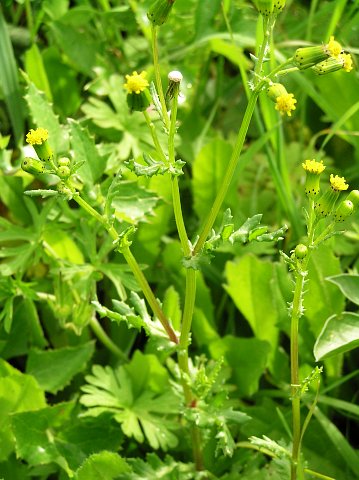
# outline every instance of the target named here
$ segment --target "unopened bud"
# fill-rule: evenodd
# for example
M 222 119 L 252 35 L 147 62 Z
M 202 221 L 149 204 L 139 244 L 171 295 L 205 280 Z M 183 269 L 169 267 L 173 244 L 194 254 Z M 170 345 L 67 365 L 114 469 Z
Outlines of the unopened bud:
M 25 157 L 23 161 L 22 162 L 21 167 L 24 171 L 28 173 L 35 174 L 44 173 L 45 169 L 44 163 L 39 160 L 28 157 Z

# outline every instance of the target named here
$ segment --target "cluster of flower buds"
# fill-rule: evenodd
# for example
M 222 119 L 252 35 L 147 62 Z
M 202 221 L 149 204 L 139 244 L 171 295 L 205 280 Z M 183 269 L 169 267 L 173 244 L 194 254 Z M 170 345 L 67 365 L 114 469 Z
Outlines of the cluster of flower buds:
M 326 168 L 322 161 L 319 162 L 314 160 L 306 160 L 302 165 L 306 173 L 305 192 L 308 197 L 315 201 L 314 206 L 317 217 L 322 218 L 332 215 L 336 222 L 343 222 L 346 218 L 352 214 L 359 205 L 359 190 L 352 190 L 347 197 L 338 204 L 341 192 L 346 191 L 349 187 L 344 177 L 340 177 L 332 174 L 330 176 L 330 187 L 323 195 L 318 198 L 320 191 L 320 177 L 322 173 Z
M 319 46 L 306 47 L 298 48 L 295 53 L 294 58 L 294 63 L 297 68 L 301 70 L 311 68 L 317 74 L 321 75 L 343 69 L 347 72 L 351 71 L 353 67 L 353 63 L 350 54 L 344 53 L 341 44 L 334 39 L 332 35 L 327 43 Z
M 26 142 L 32 146 L 39 158 L 25 157 L 22 162 L 21 167 L 25 172 L 35 175 L 45 173 L 54 173 L 62 180 L 67 180 L 71 175 L 70 159 L 66 157 L 57 159 L 57 162 L 54 162 L 54 154 L 48 142 L 48 131 L 42 127 L 35 129 L 31 129 L 26 136 Z

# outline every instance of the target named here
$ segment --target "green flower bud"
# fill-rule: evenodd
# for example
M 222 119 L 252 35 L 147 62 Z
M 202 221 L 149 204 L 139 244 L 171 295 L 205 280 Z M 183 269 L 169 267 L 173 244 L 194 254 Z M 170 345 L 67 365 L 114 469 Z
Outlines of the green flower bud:
M 336 71 L 341 70 L 344 66 L 344 62 L 343 58 L 339 56 L 338 58 L 329 58 L 313 66 L 312 69 L 316 75 L 323 75 L 335 72 Z
M 354 210 L 356 210 L 358 208 L 359 204 L 359 190 L 352 190 L 348 195 L 346 199 L 347 200 L 351 201 L 353 204 Z
M 171 10 L 175 1 L 176 0 L 156 0 L 151 6 L 147 14 L 148 17 L 151 23 L 156 26 L 160 26 L 164 24 L 167 20 Z
M 277 98 L 288 93 L 286 89 L 283 84 L 278 83 L 274 83 L 268 87 L 267 90 L 267 94 L 269 98 L 275 102 L 276 102 Z
M 336 210 L 334 216 L 335 221 L 339 222 L 343 222 L 346 218 L 352 214 L 354 210 L 354 206 L 352 202 L 350 200 L 346 199 L 346 200 L 341 201 Z
M 259 13 L 263 15 L 264 16 L 268 16 L 273 13 L 274 4 L 274 0 L 255 0 L 255 4 Z
M 59 166 L 69 166 L 71 162 L 69 158 L 65 157 L 63 157 L 59 159 L 58 158 L 57 162 Z
M 339 42 L 336 41 L 333 36 L 331 36 L 329 42 L 323 45 L 311 47 L 305 47 L 297 49 L 294 56 L 294 64 L 300 69 L 305 69 L 313 66 L 329 58 L 330 57 L 334 58 L 338 58 L 338 57 L 342 51 L 342 47 Z
M 28 173 L 35 174 L 44 173 L 45 169 L 44 165 L 40 160 L 31 158 L 26 156 L 22 162 L 21 167 L 24 171 Z
M 308 254 L 308 247 L 303 244 L 298 244 L 295 249 L 294 252 L 295 257 L 299 260 L 303 260 Z
M 67 166 L 61 166 L 57 168 L 56 174 L 62 179 L 66 179 L 71 175 L 71 171 L 69 167 Z

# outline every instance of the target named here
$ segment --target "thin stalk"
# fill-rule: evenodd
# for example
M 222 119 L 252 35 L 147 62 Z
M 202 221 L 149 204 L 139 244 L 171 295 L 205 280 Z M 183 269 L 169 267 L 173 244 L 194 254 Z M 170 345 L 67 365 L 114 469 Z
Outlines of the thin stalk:
M 195 247 L 193 253 L 196 254 L 201 250 L 214 223 L 219 212 L 226 195 L 238 163 L 244 142 L 255 107 L 259 92 L 260 91 L 254 90 L 251 94 L 247 106 L 242 123 L 239 130 L 237 138 L 231 158 L 220 188 L 218 192 L 207 219 Z
M 124 362 L 128 362 L 128 358 L 126 354 L 112 341 L 96 318 L 93 316 L 90 320 L 90 326 L 96 336 L 107 349 L 113 353 L 113 354 Z
M 293 300 L 291 322 L 290 354 L 291 362 L 291 389 L 292 411 L 292 421 L 293 437 L 291 473 L 291 480 L 297 480 L 297 473 L 299 457 L 300 452 L 299 452 L 301 432 L 300 407 L 300 395 L 298 391 L 300 385 L 299 382 L 299 361 L 298 338 L 299 319 L 301 315 L 302 307 L 302 300 L 304 285 L 304 281 L 305 277 L 300 272 L 296 276 L 296 280 Z
M 147 111 L 143 111 L 143 114 L 151 134 L 152 139 L 156 150 L 159 155 L 164 163 L 168 164 L 168 160 L 165 155 L 159 141 L 155 127 L 154 123 L 152 122 L 150 117 Z
M 152 48 L 154 68 L 155 73 L 156 85 L 158 94 L 162 109 L 162 114 L 166 128 L 169 129 L 169 118 L 163 91 L 159 65 L 158 51 L 157 38 L 157 27 L 153 25 L 151 27 L 151 34 Z
M 121 252 L 132 271 L 143 292 L 144 295 L 153 312 L 159 320 L 167 333 L 170 340 L 177 344 L 178 340 L 174 331 L 168 321 L 152 291 L 147 281 L 136 260 L 133 256 L 128 246 L 121 251 Z M 90 206 L 80 195 L 74 195 L 73 198 L 84 210 L 99 221 L 105 228 L 115 242 L 119 239 L 119 235 L 113 226 L 108 223 L 107 219 Z

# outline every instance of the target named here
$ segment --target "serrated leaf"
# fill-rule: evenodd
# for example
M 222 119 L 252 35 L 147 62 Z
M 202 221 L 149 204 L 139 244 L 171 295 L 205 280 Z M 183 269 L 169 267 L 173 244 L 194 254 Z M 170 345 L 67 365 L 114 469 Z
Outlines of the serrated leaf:
M 190 463 L 188 464 L 176 461 L 167 454 L 164 459 L 160 459 L 156 454 L 152 453 L 146 455 L 146 459 L 138 458 L 127 459 L 132 468 L 132 472 L 120 475 L 118 480 L 155 480 L 192 480 L 196 477 L 194 473 L 194 466 Z M 199 473 L 198 480 L 201 474 Z
M 359 275 L 351 274 L 342 274 L 337 276 L 328 277 L 325 279 L 331 282 L 338 286 L 343 294 L 351 301 L 357 305 L 359 305 Z
M 130 468 L 125 459 L 121 458 L 117 453 L 106 451 L 102 451 L 102 452 L 94 454 L 87 458 L 81 467 L 76 472 L 75 480 L 110 480 L 117 479 L 122 474 L 126 474 L 130 472 Z
M 137 224 L 139 222 L 147 221 L 148 216 L 154 215 L 154 209 L 160 199 L 154 193 L 147 190 L 136 182 L 126 181 L 119 181 L 115 188 L 112 190 L 111 207 L 114 209 L 116 217 L 120 220 L 133 224 Z
M 82 166 L 78 169 L 78 174 L 85 183 L 91 188 L 99 179 L 104 171 L 106 164 L 105 159 L 100 156 L 93 139 L 86 128 L 82 127 L 77 121 L 71 119 L 69 120 L 70 130 L 70 135 L 71 145 L 73 150 L 75 163 L 79 163 L 83 162 Z
M 27 88 L 27 92 L 25 98 L 29 107 L 31 116 L 35 124 L 39 127 L 47 129 L 49 133 L 49 143 L 56 154 L 65 153 L 69 152 L 69 145 L 67 132 L 60 124 L 58 118 L 54 113 L 50 104 L 43 93 L 37 89 L 33 83 L 25 76 L 28 85 Z
M 348 312 L 344 312 L 339 315 L 333 315 L 327 319 L 323 328 L 318 337 L 314 347 L 314 355 L 317 361 L 342 353 L 347 352 L 359 346 L 359 314 Z
M 130 161 L 125 162 L 125 165 L 138 176 L 142 176 L 151 177 L 155 175 L 162 175 L 169 170 L 169 166 L 164 164 L 163 161 L 158 161 L 154 160 L 151 156 L 144 153 L 142 157 L 145 165 L 138 163 L 133 159 L 129 160 Z
M 94 342 L 90 342 L 74 347 L 67 347 L 54 350 L 48 350 L 44 351 L 38 350 L 31 350 L 28 357 L 26 371 L 37 379 L 38 383 L 44 390 L 55 394 L 69 384 L 75 375 L 83 370 L 94 353 Z
M 41 196 L 41 198 L 45 198 L 57 196 L 59 195 L 59 192 L 54 190 L 36 189 L 38 190 L 28 190 L 23 193 L 26 195 L 32 197 Z
M 44 407 L 46 403 L 44 392 L 39 387 L 34 377 L 23 374 L 6 363 L 2 360 L 0 384 L 0 422 L 1 426 L 0 433 L 0 442 L 1 446 L 0 453 L 0 461 L 5 460 L 14 448 L 14 441 L 10 426 L 10 415 L 19 412 L 34 410 Z
M 52 407 L 45 408 L 31 412 L 26 412 L 14 414 L 11 419 L 12 429 L 16 439 L 16 448 L 17 456 L 25 460 L 31 465 L 45 464 L 53 462 L 57 464 L 63 469 L 72 477 L 73 473 L 66 459 L 60 452 L 56 443 L 55 428 L 58 428 L 68 420 L 72 410 L 74 407 L 74 403 L 63 403 Z

